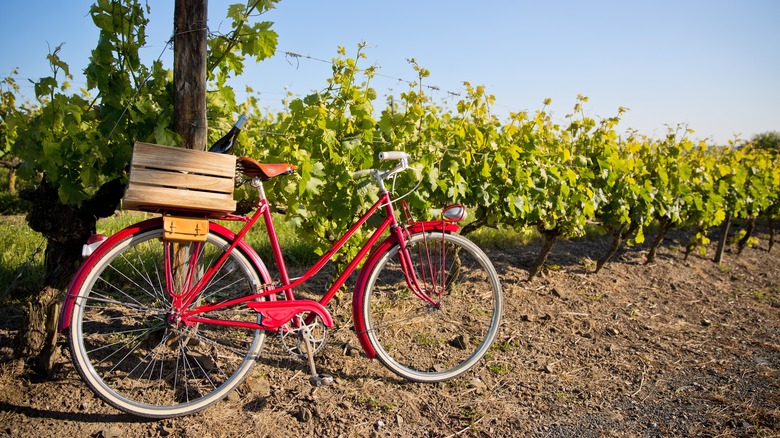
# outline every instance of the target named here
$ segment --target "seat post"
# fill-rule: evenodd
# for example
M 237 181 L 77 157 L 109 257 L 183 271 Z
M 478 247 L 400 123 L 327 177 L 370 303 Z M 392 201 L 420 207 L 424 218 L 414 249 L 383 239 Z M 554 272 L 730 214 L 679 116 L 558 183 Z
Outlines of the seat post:
M 265 193 L 262 181 L 259 177 L 255 177 L 251 179 L 250 185 L 253 187 L 257 189 L 260 201 L 261 200 L 266 200 L 267 198 Z

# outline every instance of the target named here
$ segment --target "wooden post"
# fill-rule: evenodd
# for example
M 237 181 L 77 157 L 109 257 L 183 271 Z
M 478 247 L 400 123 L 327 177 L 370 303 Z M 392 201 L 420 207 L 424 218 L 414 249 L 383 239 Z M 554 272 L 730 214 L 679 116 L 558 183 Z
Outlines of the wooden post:
M 174 14 L 174 86 L 175 90 L 174 107 L 175 130 L 182 138 L 182 147 L 199 150 L 206 150 L 207 140 L 206 95 L 207 38 L 208 36 L 207 19 L 208 0 L 176 0 Z

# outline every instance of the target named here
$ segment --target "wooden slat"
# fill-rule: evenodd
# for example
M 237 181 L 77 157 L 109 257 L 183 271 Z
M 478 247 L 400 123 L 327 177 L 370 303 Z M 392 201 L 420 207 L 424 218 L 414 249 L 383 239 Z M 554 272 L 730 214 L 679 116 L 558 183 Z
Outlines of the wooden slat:
M 122 208 L 131 210 L 143 207 L 174 207 L 197 210 L 231 212 L 235 211 L 236 203 L 233 199 L 222 194 L 216 194 L 208 192 L 190 191 L 170 188 L 136 185 L 127 187 L 123 201 Z
M 232 196 L 234 188 L 234 183 L 232 178 L 210 176 L 158 170 L 135 167 L 131 169 L 131 185 L 140 184 L 145 185 L 170 187 L 215 192 L 226 194 Z
M 236 156 L 228 154 L 220 154 L 175 147 L 163 146 L 139 142 L 135 142 L 132 160 L 132 167 L 147 167 L 159 169 L 175 170 L 208 175 L 223 176 L 233 178 L 235 171 Z

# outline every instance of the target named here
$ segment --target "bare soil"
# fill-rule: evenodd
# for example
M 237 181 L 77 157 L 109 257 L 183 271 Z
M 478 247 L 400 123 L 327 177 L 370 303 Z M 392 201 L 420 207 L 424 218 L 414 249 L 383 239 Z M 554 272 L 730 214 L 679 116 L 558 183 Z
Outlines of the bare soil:
M 361 354 L 351 329 L 349 296 L 345 295 L 331 307 L 338 325 L 318 360 L 319 367 L 335 376 L 335 385 L 314 389 L 308 384 L 306 363 L 282 353 L 276 339 L 269 341 L 266 357 L 243 386 L 223 401 L 193 416 L 154 422 L 133 417 L 107 406 L 83 384 L 64 353 L 52 378 L 44 381 L 10 361 L 11 342 L 19 320 L 18 311 L 5 309 L 0 322 L 0 435 L 19 437 L 56 436 L 86 437 L 155 436 L 213 437 L 232 436 L 418 436 L 423 437 L 486 436 L 780 436 L 780 247 L 769 253 L 765 234 L 757 247 L 748 248 L 740 255 L 728 250 L 721 265 L 712 262 L 712 255 L 692 254 L 686 261 L 681 247 L 688 235 L 680 232 L 666 239 L 654 264 L 644 264 L 646 248 L 637 247 L 624 250 L 598 274 L 591 273 L 596 260 L 609 245 L 606 238 L 557 242 L 543 276 L 528 283 L 527 272 L 538 250 L 538 245 L 504 247 L 487 251 L 502 276 L 506 308 L 500 336 L 489 356 L 464 377 L 441 384 L 417 384 L 404 382 Z

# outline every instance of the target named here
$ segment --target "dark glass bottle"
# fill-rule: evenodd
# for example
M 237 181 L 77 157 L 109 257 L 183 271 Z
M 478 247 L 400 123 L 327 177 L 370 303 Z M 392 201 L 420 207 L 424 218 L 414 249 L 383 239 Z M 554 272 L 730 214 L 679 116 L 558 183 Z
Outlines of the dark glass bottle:
M 232 147 L 235 139 L 243 127 L 247 120 L 247 114 L 242 114 L 228 133 L 214 143 L 209 150 L 209 152 L 220 153 L 228 153 Z

